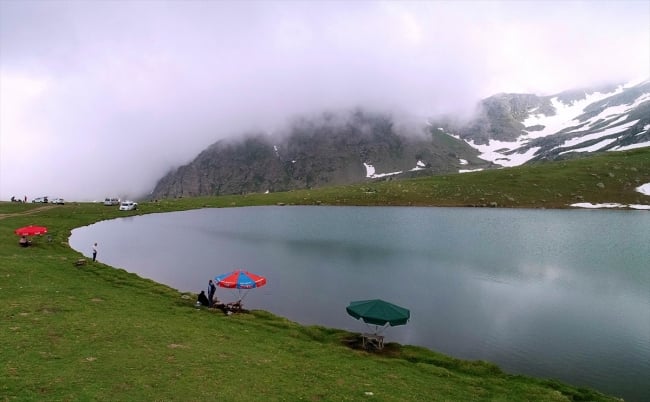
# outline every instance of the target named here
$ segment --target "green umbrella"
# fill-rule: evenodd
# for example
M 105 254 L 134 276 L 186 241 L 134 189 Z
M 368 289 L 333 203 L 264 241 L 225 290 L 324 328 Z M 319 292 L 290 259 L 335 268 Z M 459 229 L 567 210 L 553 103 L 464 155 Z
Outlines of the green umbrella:
M 360 319 L 369 324 L 380 325 L 387 325 L 394 326 L 406 324 L 410 317 L 410 310 L 379 299 L 370 300 L 353 301 L 346 308 L 347 313 L 356 319 Z

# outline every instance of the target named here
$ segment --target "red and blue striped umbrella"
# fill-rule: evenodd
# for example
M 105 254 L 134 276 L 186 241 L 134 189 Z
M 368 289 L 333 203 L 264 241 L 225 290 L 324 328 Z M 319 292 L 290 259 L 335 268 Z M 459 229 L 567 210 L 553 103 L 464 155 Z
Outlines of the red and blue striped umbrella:
M 265 277 L 242 270 L 237 270 L 224 274 L 215 277 L 216 285 L 225 288 L 248 289 L 264 286 L 267 282 Z

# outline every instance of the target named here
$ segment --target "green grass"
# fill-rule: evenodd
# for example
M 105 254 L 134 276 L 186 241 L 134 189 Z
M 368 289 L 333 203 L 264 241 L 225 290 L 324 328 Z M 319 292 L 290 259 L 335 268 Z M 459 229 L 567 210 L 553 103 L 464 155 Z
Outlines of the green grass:
M 387 181 L 275 194 L 178 199 L 142 203 L 140 211 L 124 213 L 100 204 L 78 203 L 56 206 L 0 202 L 0 342 L 3 348 L 0 363 L 0 400 L 11 401 L 145 400 L 190 401 L 203 399 L 224 400 L 326 400 L 519 401 L 615 400 L 592 390 L 570 386 L 555 381 L 505 374 L 494 364 L 459 360 L 423 348 L 389 343 L 382 353 L 370 353 L 351 347 L 358 342 L 357 334 L 316 326 L 303 326 L 261 310 L 228 316 L 211 310 L 194 308 L 195 297 L 97 262 L 78 267 L 72 263 L 82 256 L 68 247 L 67 240 L 73 228 L 120 216 L 210 207 L 282 204 L 377 205 L 436 205 L 440 206 L 489 205 L 492 201 L 507 207 L 564 207 L 582 197 L 584 202 L 650 203 L 649 197 L 634 191 L 634 187 L 650 181 L 650 151 L 636 151 L 530 167 L 402 181 Z M 30 224 L 47 225 L 51 239 L 37 236 L 32 247 L 19 248 L 13 229 Z
M 242 196 L 204 197 L 163 201 L 164 206 L 156 206 L 152 208 L 178 207 L 183 209 L 209 206 L 216 207 L 285 204 L 290 205 L 359 205 L 450 206 L 524 208 L 568 208 L 572 203 L 589 202 L 593 203 L 616 202 L 623 204 L 650 204 L 650 198 L 634 190 L 639 185 L 650 182 L 650 148 L 626 152 L 614 152 L 588 158 L 548 163 L 504 169 L 452 175 L 432 176 L 408 180 L 377 180 L 355 185 L 322 188 L 267 194 L 250 194 Z

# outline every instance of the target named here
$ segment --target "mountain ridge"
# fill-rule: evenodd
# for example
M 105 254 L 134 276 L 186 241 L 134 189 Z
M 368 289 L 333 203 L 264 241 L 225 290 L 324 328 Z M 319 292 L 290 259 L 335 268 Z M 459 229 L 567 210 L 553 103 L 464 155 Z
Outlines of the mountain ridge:
M 447 125 L 446 130 L 449 134 L 466 141 L 481 153 L 481 157 L 502 166 L 515 166 L 530 161 L 551 160 L 573 157 L 578 153 L 613 150 L 625 150 L 631 147 L 650 146 L 650 79 L 627 87 L 622 85 L 601 87 L 594 90 L 574 90 L 543 97 L 532 95 L 511 94 L 506 100 L 511 102 L 525 96 L 533 96 L 536 102 L 517 114 L 503 112 L 503 95 L 497 95 L 483 100 L 479 106 L 492 112 L 492 119 L 486 120 L 485 115 L 480 115 L 469 126 Z M 481 133 L 475 133 L 474 126 L 482 127 Z M 485 136 L 487 130 L 491 135 Z
M 460 122 L 451 117 L 429 118 L 425 124 L 402 126 L 389 114 L 356 109 L 339 113 L 326 112 L 316 116 L 296 118 L 286 129 L 272 135 L 260 132 L 250 133 L 242 139 L 219 140 L 202 151 L 192 162 L 171 171 L 157 182 L 149 198 L 164 198 L 285 191 L 333 185 L 349 184 L 369 180 L 390 180 L 396 177 L 412 177 L 515 166 L 531 162 L 579 157 L 587 153 L 650 146 L 650 79 L 634 85 L 609 85 L 565 91 L 549 96 L 525 94 L 500 93 L 479 102 L 476 115 L 470 121 Z

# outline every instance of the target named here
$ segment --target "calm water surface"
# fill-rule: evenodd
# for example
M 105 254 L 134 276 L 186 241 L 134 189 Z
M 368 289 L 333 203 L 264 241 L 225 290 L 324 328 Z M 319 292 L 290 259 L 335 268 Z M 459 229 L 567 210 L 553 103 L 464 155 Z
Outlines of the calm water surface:
M 419 345 L 461 358 L 489 360 L 509 372 L 559 379 L 577 385 L 584 385 L 633 401 L 650 401 L 650 213 L 643 211 L 561 211 L 378 207 L 255 207 L 245 208 L 210 209 L 122 218 L 74 230 L 69 244 L 89 257 L 92 243 L 99 242 L 98 260 L 185 291 L 199 292 L 207 287 L 207 279 L 240 267 L 268 277 L 268 286 L 249 291 L 244 300 L 246 307 L 264 309 L 304 324 L 315 324 L 357 331 L 369 331 L 366 325 L 346 315 L 345 308 L 351 300 L 382 298 L 411 309 L 409 325 L 385 329 L 387 340 Z M 238 291 L 218 289 L 217 296 L 223 300 L 236 300 Z

